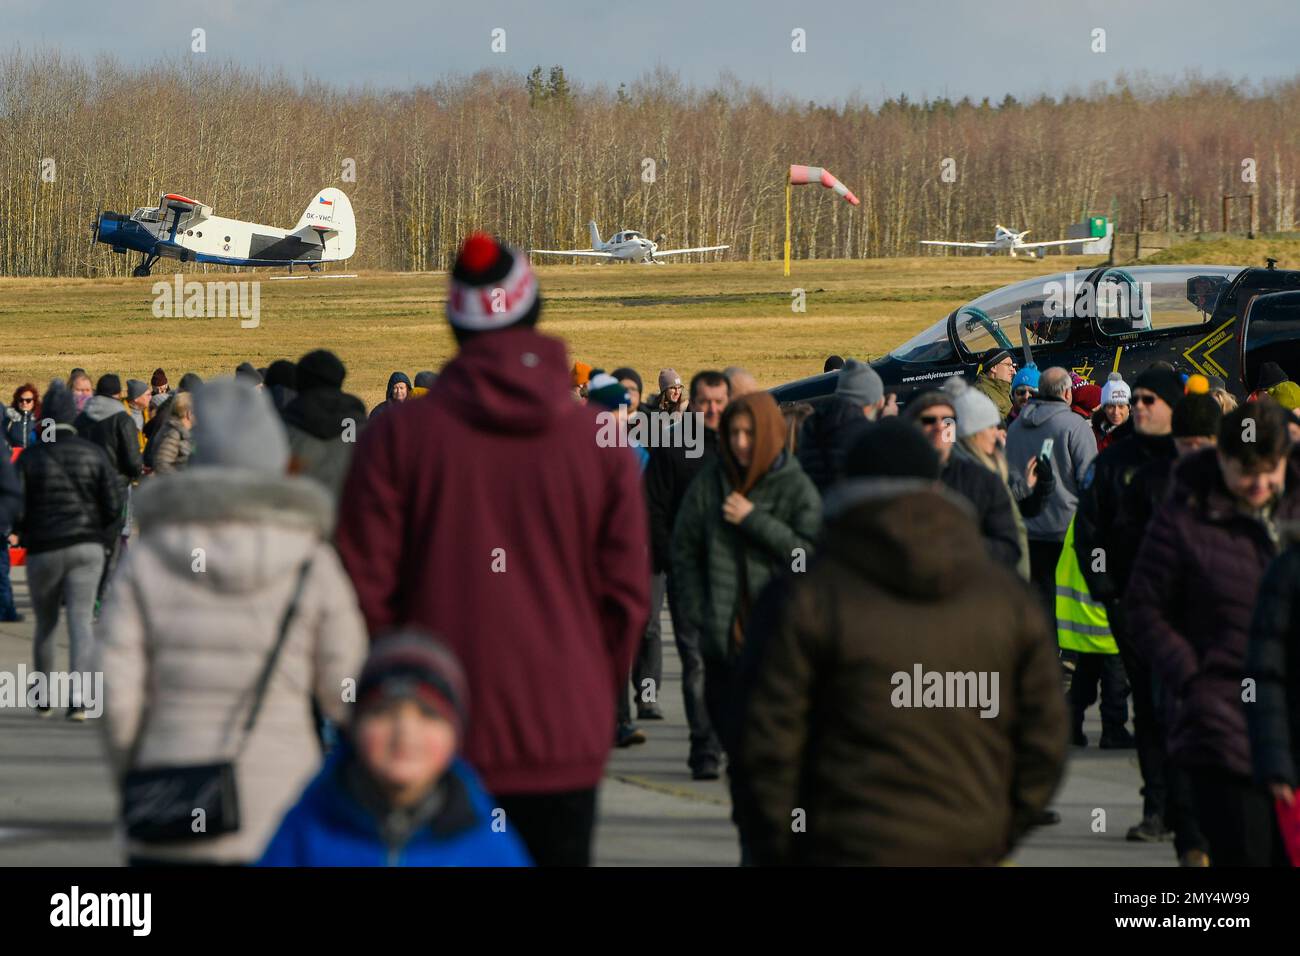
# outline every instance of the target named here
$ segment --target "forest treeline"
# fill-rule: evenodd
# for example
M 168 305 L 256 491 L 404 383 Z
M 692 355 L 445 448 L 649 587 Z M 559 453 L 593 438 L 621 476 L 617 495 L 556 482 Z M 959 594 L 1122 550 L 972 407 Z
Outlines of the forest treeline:
M 130 69 L 107 58 L 90 64 L 49 52 L 13 51 L 0 56 L 0 275 L 122 275 L 127 260 L 89 242 L 91 221 L 99 207 L 127 213 L 173 191 L 197 198 L 226 216 L 291 227 L 319 187 L 337 185 L 351 196 L 360 229 L 355 267 L 400 270 L 445 269 L 461 237 L 483 227 L 522 247 L 587 248 L 587 221 L 595 218 L 605 236 L 622 227 L 638 229 L 671 245 L 729 243 L 728 257 L 770 260 L 783 252 L 785 169 L 792 162 L 826 166 L 863 200 L 856 209 L 816 186 L 794 191 L 796 257 L 874 257 L 918 254 L 920 238 L 986 238 L 998 221 L 1042 239 L 1063 238 L 1065 225 L 1091 214 L 1115 214 L 1122 230 L 1135 228 L 1140 198 L 1168 193 L 1174 231 L 1218 231 L 1222 195 L 1256 193 L 1261 231 L 1294 230 L 1300 158 L 1300 78 L 1256 88 L 1220 79 L 1118 80 L 1083 94 L 1029 101 L 907 100 L 827 106 L 792 101 L 725 78 L 709 89 L 689 88 L 662 69 L 618 90 L 583 87 L 554 66 L 527 74 L 482 73 L 405 90 L 342 89 L 234 66 L 167 61 Z M 1236 205 L 1234 228 L 1245 231 L 1245 203 Z

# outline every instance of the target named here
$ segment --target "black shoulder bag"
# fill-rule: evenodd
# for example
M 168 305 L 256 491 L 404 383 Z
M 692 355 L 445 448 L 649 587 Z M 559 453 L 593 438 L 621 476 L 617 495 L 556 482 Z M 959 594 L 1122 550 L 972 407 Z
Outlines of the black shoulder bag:
M 128 834 L 132 839 L 149 843 L 211 838 L 238 831 L 241 825 L 235 766 L 247 743 L 258 718 L 265 694 L 298 607 L 306 578 L 311 564 L 310 559 L 301 566 L 289 604 L 281 621 L 277 639 L 263 667 L 256 685 L 251 709 L 243 727 L 243 735 L 234 758 L 217 763 L 149 768 L 128 771 L 122 789 L 122 813 Z M 193 827 L 196 810 L 203 810 L 204 829 L 196 832 Z

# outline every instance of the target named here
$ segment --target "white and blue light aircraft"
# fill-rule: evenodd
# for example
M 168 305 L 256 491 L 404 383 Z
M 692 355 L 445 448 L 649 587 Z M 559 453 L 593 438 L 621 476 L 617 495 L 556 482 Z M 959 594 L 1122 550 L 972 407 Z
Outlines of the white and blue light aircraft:
M 212 207 L 172 192 L 161 197 L 158 206 L 139 208 L 129 216 L 113 212 L 101 212 L 92 224 L 92 240 L 109 245 L 114 253 L 140 252 L 142 258 L 132 275 L 144 278 L 160 258 L 242 267 L 292 266 L 302 263 L 317 271 L 323 263 L 349 259 L 356 250 L 356 228 L 352 207 L 346 195 L 337 188 L 324 188 L 314 196 L 294 228 L 286 229 L 215 216 Z
M 607 241 L 602 240 L 596 222 L 592 221 L 587 224 L 593 248 L 585 250 L 555 250 L 533 249 L 528 251 L 534 255 L 550 255 L 597 259 L 607 261 L 618 261 L 662 264 L 661 257 L 686 254 L 726 250 L 728 245 L 660 250 L 657 243 L 645 237 L 641 232 L 633 230 L 620 230 Z
M 993 239 L 989 241 L 946 241 L 924 240 L 919 243 L 924 245 L 979 249 L 989 252 L 1007 251 L 1013 259 L 1020 252 L 1027 253 L 1030 258 L 1040 258 L 1046 248 L 1070 245 L 1077 246 L 1089 241 L 1085 239 L 1073 239 L 1025 243 L 1024 238 L 1030 230 L 1017 232 L 997 223 Z

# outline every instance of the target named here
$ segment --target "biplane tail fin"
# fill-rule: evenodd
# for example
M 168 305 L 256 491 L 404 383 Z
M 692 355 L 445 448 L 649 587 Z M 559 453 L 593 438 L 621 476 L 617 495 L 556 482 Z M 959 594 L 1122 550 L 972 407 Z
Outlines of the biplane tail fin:
M 300 218 L 295 231 L 313 230 L 321 235 L 325 246 L 324 261 L 349 258 L 355 253 L 356 239 L 356 225 L 352 207 L 346 194 L 337 188 L 329 187 L 318 192 L 312 199 Z

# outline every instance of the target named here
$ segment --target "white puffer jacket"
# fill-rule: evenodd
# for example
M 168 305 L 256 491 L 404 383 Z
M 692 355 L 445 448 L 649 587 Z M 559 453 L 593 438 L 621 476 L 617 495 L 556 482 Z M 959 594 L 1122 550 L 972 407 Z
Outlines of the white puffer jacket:
M 345 718 L 344 680 L 357 677 L 367 649 L 366 633 L 352 587 L 325 535 L 333 520 L 328 495 L 311 480 L 222 467 L 197 467 L 149 482 L 134 502 L 141 535 L 117 570 L 97 631 L 98 667 L 104 673 L 104 727 L 110 759 L 119 779 L 130 769 L 217 762 L 235 756 L 258 676 L 272 648 L 303 562 L 311 562 L 297 612 L 264 700 L 260 716 L 235 770 L 243 826 L 237 833 L 180 844 L 131 844 L 130 853 L 178 861 L 255 862 L 282 816 L 320 765 L 311 704 L 314 695 L 328 717 Z

